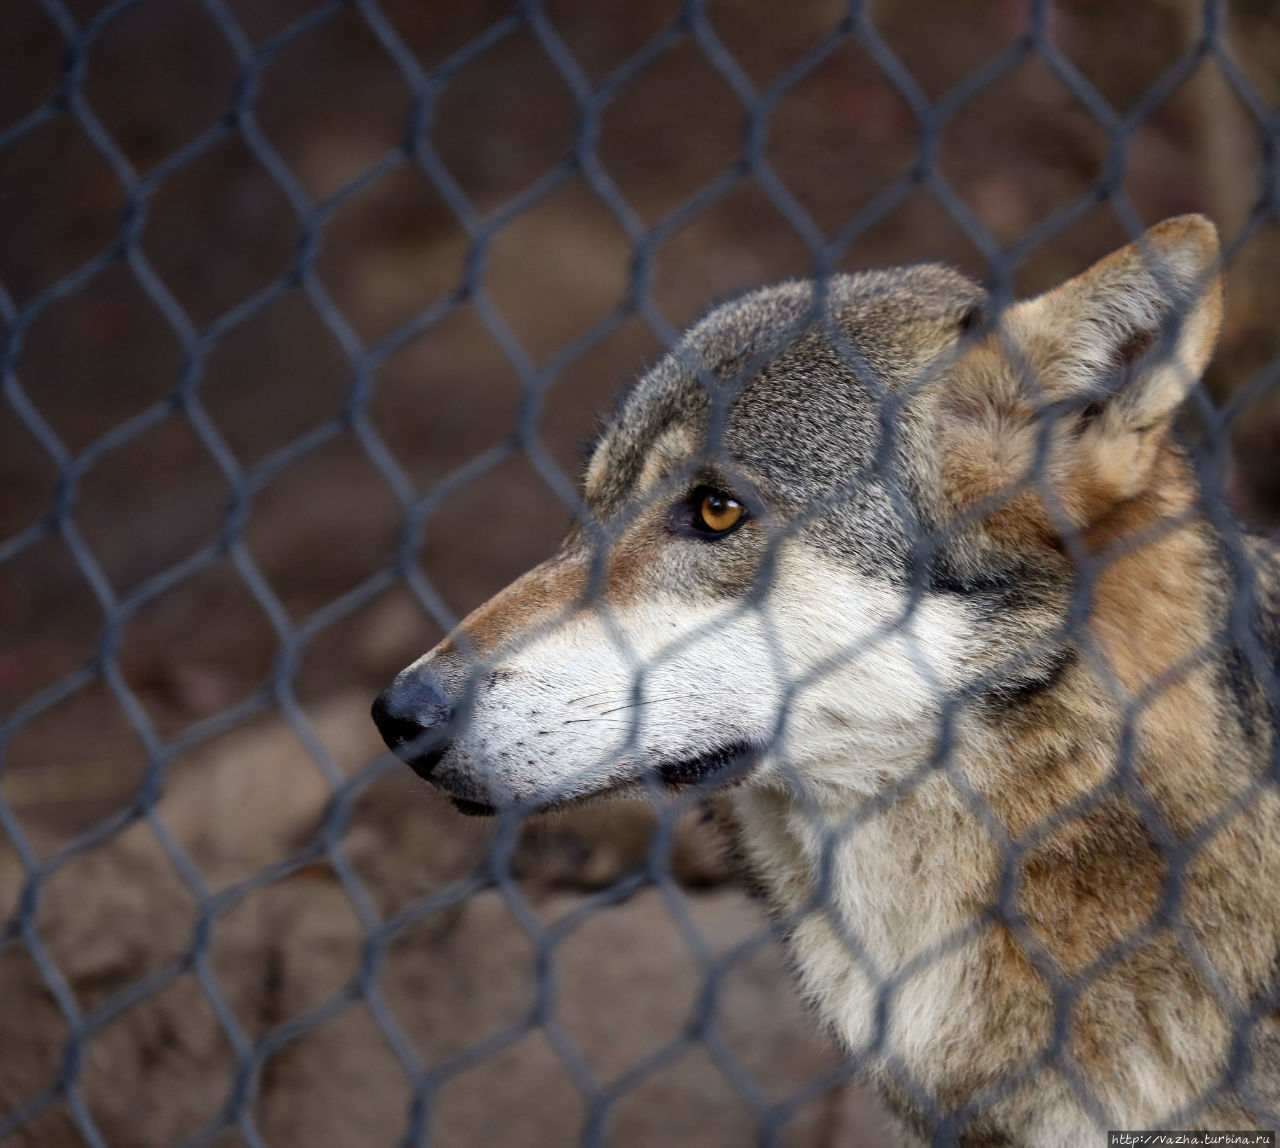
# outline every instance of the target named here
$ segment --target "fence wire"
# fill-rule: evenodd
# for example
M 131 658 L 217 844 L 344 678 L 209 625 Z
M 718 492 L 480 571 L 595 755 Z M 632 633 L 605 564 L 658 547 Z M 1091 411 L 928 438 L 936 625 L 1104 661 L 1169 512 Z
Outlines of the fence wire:
M 667 861 L 676 813 L 663 806 L 647 862 L 551 927 L 540 921 L 511 869 L 521 815 L 499 816 L 486 862 L 477 872 L 387 915 L 379 910 L 348 855 L 346 836 L 353 806 L 376 778 L 403 767 L 388 755 L 349 777 L 333 762 L 296 697 L 294 677 L 308 644 L 394 587 L 406 585 L 443 632 L 457 621 L 417 561 L 430 519 L 451 494 L 508 458 L 523 456 L 570 511 L 582 514 L 581 496 L 538 437 L 543 398 L 562 372 L 636 317 L 672 348 L 680 336 L 652 298 L 655 263 L 665 242 L 741 185 L 758 188 L 803 242 L 820 283 L 873 227 L 923 188 L 986 259 L 995 315 L 1012 299 L 1014 275 L 1035 251 L 1105 204 L 1135 239 L 1145 228 L 1125 188 L 1132 144 L 1148 119 L 1204 68 L 1215 68 L 1251 117 L 1262 147 L 1262 178 L 1246 226 L 1227 244 L 1226 262 L 1280 211 L 1277 153 L 1280 116 L 1256 91 L 1226 45 L 1226 4 L 1205 0 L 1196 42 L 1123 114 L 1116 112 L 1055 43 L 1048 0 L 1031 0 L 1022 31 L 1005 51 L 934 100 L 877 31 L 867 4 L 853 1 L 831 31 L 765 87 L 758 87 L 721 39 L 703 0 L 685 0 L 673 22 L 597 80 L 590 79 L 539 0 L 520 3 L 443 61 L 425 68 L 375 0 L 329 0 L 256 45 L 228 2 L 200 0 L 238 69 L 233 101 L 218 121 L 141 174 L 85 94 L 99 41 L 137 2 L 117 0 L 83 21 L 61 0 L 38 0 L 63 44 L 61 75 L 54 97 L 0 133 L 0 154 L 70 118 L 109 167 L 126 198 L 113 239 L 102 250 L 21 303 L 0 284 L 3 390 L 8 407 L 58 470 L 56 496 L 36 522 L 0 543 L 0 568 L 54 537 L 69 552 L 102 612 L 96 651 L 83 666 L 23 701 L 0 722 L 0 750 L 30 723 L 91 686 L 104 683 L 146 748 L 146 772 L 128 804 L 43 856 L 12 805 L 0 798 L 0 826 L 24 869 L 24 887 L 0 943 L 26 950 L 67 1023 L 61 1066 L 46 1086 L 0 1117 L 0 1139 L 25 1132 L 51 1108 L 64 1105 L 85 1144 L 106 1144 L 81 1087 L 89 1043 L 111 1022 L 188 974 L 196 979 L 237 1061 L 219 1114 L 183 1142 L 208 1145 L 234 1129 L 247 1145 L 264 1144 L 253 1109 L 264 1067 L 285 1046 L 358 1004 L 372 1017 L 412 1089 L 401 1143 L 429 1142 L 437 1094 L 453 1077 L 539 1029 L 586 1102 L 582 1144 L 605 1143 L 612 1109 L 627 1092 L 696 1045 L 703 1047 L 755 1117 L 760 1144 L 778 1143 L 795 1112 L 878 1055 L 923 1116 L 934 1144 L 956 1143 L 988 1106 L 1050 1066 L 1067 1080 L 1079 1105 L 1105 1130 L 1111 1120 L 1068 1053 L 1073 1000 L 1160 927 L 1169 926 L 1210 985 L 1222 982 L 1179 915 L 1178 882 L 1203 842 L 1276 779 L 1276 767 L 1187 839 L 1166 826 L 1132 766 L 1134 728 L 1146 704 L 1191 667 L 1180 664 L 1142 696 L 1125 698 L 1111 675 L 1125 725 L 1117 781 L 1167 855 L 1170 892 L 1166 908 L 1076 980 L 1065 980 L 1019 913 L 1016 871 L 1034 844 L 1102 798 L 1093 793 L 1014 840 L 950 758 L 955 724 L 968 696 L 946 696 L 935 754 L 920 769 L 827 833 L 834 844 L 942 768 L 1005 855 L 1003 888 L 987 914 L 879 985 L 884 1009 L 917 969 L 959 947 L 993 919 L 1007 924 L 1056 993 L 1055 1031 L 1044 1052 L 969 1105 L 950 1110 L 878 1042 L 783 1100 L 770 1099 L 738 1061 L 717 1025 L 722 985 L 734 966 L 799 922 L 787 920 L 722 957 L 711 952 L 694 926 Z M 316 833 L 289 857 L 215 891 L 158 811 L 168 768 L 180 755 L 275 707 L 311 752 L 332 793 Z M 685 1032 L 612 1081 L 598 1079 L 557 1018 L 551 954 L 584 918 L 647 889 L 656 888 L 684 935 L 705 982 Z M 1030 60 L 1042 62 L 1107 135 L 1107 161 L 1094 185 L 1006 247 L 997 241 L 946 179 L 938 162 L 941 132 L 970 100 Z M 298 623 L 294 621 L 243 539 L 251 503 L 269 483 L 343 433 L 353 435 L 400 505 L 405 526 L 394 562 Z M 49 309 L 119 265 L 125 267 L 182 348 L 182 367 L 168 394 L 81 449 L 69 448 L 23 383 L 23 340 Z M 36 926 L 42 895 L 54 875 L 138 822 L 146 824 L 197 906 L 188 950 L 87 1010 L 82 1008 Z M 357 14 L 412 92 L 399 144 L 323 200 L 310 195 L 258 121 L 257 100 L 263 70 L 291 45 L 343 12 Z M 248 147 L 296 215 L 296 246 L 285 273 L 206 324 L 190 317 L 140 241 L 155 195 L 171 180 L 230 138 Z M 403 932 L 487 889 L 497 890 L 536 948 L 537 996 L 522 1022 L 438 1062 L 425 1062 L 379 985 L 388 946 Z M 265 687 L 166 741 L 119 666 L 123 630 L 148 604 L 227 559 L 272 625 L 279 649 Z M 771 117 L 785 98 L 850 41 L 861 46 L 916 119 L 916 162 L 831 234 L 824 233 L 776 171 L 767 154 Z M 521 412 L 505 441 L 421 494 L 369 416 L 375 375 L 395 354 L 465 305 L 471 307 L 523 385 Z M 365 934 L 357 975 L 343 991 L 254 1037 L 247 1033 L 213 970 L 210 952 L 216 924 L 255 892 L 318 862 L 329 865 L 348 897 Z M 121 595 L 74 518 L 81 480 L 91 469 L 162 423 L 185 419 L 231 491 L 219 538 Z M 632 250 L 626 295 L 616 309 L 540 364 L 506 323 L 485 282 L 491 248 L 504 230 L 575 178 L 584 180 L 623 231 Z M 425 175 L 466 236 L 463 276 L 449 293 L 376 341 L 363 340 L 316 270 L 328 226 L 340 210 L 380 180 L 405 167 Z M 577 104 L 573 146 L 550 169 L 493 211 L 476 208 L 432 141 L 440 98 L 471 63 L 516 34 L 531 34 Z M 644 222 L 597 154 L 603 114 L 645 68 L 678 46 L 693 47 L 742 104 L 741 148 L 728 166 L 654 225 Z M 293 291 L 302 293 L 346 356 L 349 382 L 340 412 L 252 466 L 242 464 L 201 398 L 205 363 L 214 347 Z M 1262 687 L 1272 713 L 1280 703 L 1270 656 L 1256 637 L 1257 589 L 1248 548 L 1225 503 L 1221 467 L 1233 422 L 1274 381 L 1277 363 L 1219 407 L 1197 386 L 1191 401 L 1202 424 L 1203 509 L 1229 558 L 1237 601 L 1231 633 L 1217 636 Z M 1260 999 L 1241 1003 L 1219 988 L 1236 1035 L 1220 1090 L 1239 1089 L 1259 1122 L 1274 1129 L 1278 1116 L 1246 1088 L 1250 1033 L 1276 1007 L 1280 985 Z M 1080 573 L 1069 635 L 1087 647 L 1088 588 L 1124 547 L 1088 555 L 1064 515 L 1063 532 Z M 1215 1100 L 1211 1093 L 1171 1120 L 1192 1121 Z M 873 968 L 856 934 L 843 939 L 863 968 Z M 1024 481 L 1052 499 L 1049 482 L 1038 469 Z M 852 371 L 863 373 L 856 349 L 845 347 Z M 807 683 L 787 682 L 787 706 Z M 805 320 L 827 321 L 819 302 Z M 885 631 L 907 624 L 912 606 Z M 876 656 L 874 644 L 847 656 Z M 898 409 L 885 397 L 886 423 Z M 755 598 L 768 602 L 767 578 Z

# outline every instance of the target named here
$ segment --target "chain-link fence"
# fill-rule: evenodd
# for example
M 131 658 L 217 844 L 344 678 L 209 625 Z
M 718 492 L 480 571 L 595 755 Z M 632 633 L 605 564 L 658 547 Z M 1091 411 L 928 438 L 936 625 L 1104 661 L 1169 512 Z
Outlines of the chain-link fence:
M 1062 1143 L 1027 1097 L 1106 1129 L 1133 1111 L 1192 1127 L 1229 1116 L 1275 1129 L 1277 932 L 1266 895 L 1230 894 L 1269 865 L 1276 783 L 1269 560 L 1232 517 L 1275 518 L 1273 243 L 1280 38 L 1269 4 L 800 6 L 633 3 L 614 11 L 534 2 L 456 12 L 371 0 L 269 4 L 40 1 L 5 8 L 0 106 L 5 505 L 0 556 L 3 721 L 0 1137 L 31 1144 L 180 1143 L 877 1143 L 879 1114 L 850 1081 L 868 1068 L 934 1143 L 1006 1143 L 1011 1120 L 1031 1142 Z M 380 685 L 540 556 L 569 510 L 595 571 L 559 594 L 599 625 L 634 680 L 609 694 L 581 641 L 583 720 L 617 738 L 609 762 L 635 758 L 658 702 L 707 700 L 696 625 L 646 659 L 612 582 L 687 604 L 625 539 L 657 502 L 742 494 L 764 482 L 732 441 L 735 403 L 815 332 L 872 404 L 863 470 L 802 492 L 738 585 L 734 660 L 769 663 L 771 732 L 629 777 L 655 800 L 537 820 L 508 813 L 477 834 L 372 744 L 367 708 Z M 1210 280 L 1169 287 L 1161 249 L 1141 249 L 1153 280 L 1179 301 L 1093 388 L 1063 404 L 1002 318 L 1014 298 L 1061 281 L 1163 217 L 1192 209 L 1215 216 L 1232 287 L 1222 349 L 1181 430 L 1198 479 L 1193 501 L 1096 531 L 1063 488 L 1052 441 L 1192 329 Z M 954 517 L 925 522 L 899 430 L 938 365 L 901 369 L 842 325 L 840 272 L 928 257 L 957 261 L 991 289 L 985 306 L 959 305 L 961 349 L 995 338 L 1037 406 L 1035 443 L 1018 470 Z M 905 952 L 840 907 L 841 849 L 860 838 L 887 849 L 883 816 L 945 786 L 970 826 L 948 847 L 995 851 L 999 879 L 937 936 L 915 933 Z M 726 761 L 771 760 L 812 833 L 798 902 L 774 892 L 770 927 L 718 890 L 729 874 L 696 807 Z M 698 439 L 657 488 L 612 521 L 567 469 L 609 389 L 672 346 L 696 397 L 663 401 L 661 429 Z M 848 664 L 881 667 L 860 683 L 873 723 L 913 673 L 924 679 L 923 751 L 899 728 L 891 739 L 912 766 L 862 787 L 837 817 L 824 794 L 839 781 L 807 775 L 794 712 Z M 901 1028 L 918 985 L 997 931 L 1020 954 L 1021 993 L 1046 1003 L 1035 1032 L 987 1032 L 991 1063 L 922 1076 L 913 1041 L 955 1040 L 950 1017 L 919 1008 L 927 1038 Z M 831 564 L 886 594 L 867 553 L 895 551 L 903 572 L 873 634 L 796 668 L 784 618 L 806 587 L 843 609 Z M 817 294 L 778 317 L 763 344 L 679 343 L 679 327 L 714 299 L 795 274 L 817 276 Z M 954 543 L 1027 497 L 1042 498 L 1063 568 L 958 568 Z M 838 993 L 804 981 L 845 1045 L 836 1053 L 789 999 L 774 954 L 784 936 L 803 972 L 814 921 L 837 936 L 849 969 Z M 1037 779 L 978 776 L 960 751 L 981 724 L 1017 729 Z M 1123 919 L 1101 940 L 1028 897 L 1064 855 L 1087 885 L 1070 904 Z M 1180 822 L 1142 747 L 1173 741 L 1195 772 L 1197 818 Z M 1042 702 L 1067 675 L 1106 685 L 1085 729 Z M 971 642 L 977 626 L 990 658 L 961 683 L 938 671 L 934 639 Z M 907 919 L 926 911 L 918 851 L 881 884 Z M 844 440 L 789 412 L 818 473 L 841 466 Z M 1114 988 L 1122 972 L 1195 1015 L 1161 1019 Z M 1188 1074 L 1178 1104 L 1164 1105 L 1147 1049 L 1160 1046 Z M 881 537 L 816 545 L 804 532 L 833 511 Z M 468 672 L 466 713 L 528 634 Z M 1165 858 L 1154 877 L 1121 848 L 1086 865 L 1077 854 L 1132 839 Z M 861 977 L 870 1028 L 856 1039 L 837 1016 Z M 1105 609 L 1152 624 L 1149 658 Z M 1170 583 L 1144 584 L 1129 560 L 1147 547 Z M 1121 1047 L 1073 1044 L 1082 1016 Z M 641 466 L 605 435 L 601 466 Z M 1211 1049 L 1205 1061 L 1168 1043 L 1189 1032 Z M 1004 624 L 1039 609 L 1035 643 Z M 999 794 L 1024 787 L 1038 797 L 1011 813 Z M 595 996 L 572 1002 L 575 981 L 604 976 Z M 1066 766 L 1105 758 L 1102 781 Z M 801 537 L 808 583 L 787 563 Z M 1187 613 L 1145 609 L 1179 593 Z M 1206 908 L 1195 880 L 1228 891 Z

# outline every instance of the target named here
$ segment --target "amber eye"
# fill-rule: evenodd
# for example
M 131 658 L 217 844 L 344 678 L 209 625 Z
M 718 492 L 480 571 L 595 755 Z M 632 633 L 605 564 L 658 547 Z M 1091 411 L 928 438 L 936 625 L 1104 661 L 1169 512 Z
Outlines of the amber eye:
M 703 495 L 698 505 L 699 527 L 714 533 L 722 533 L 736 526 L 745 515 L 745 507 L 735 498 L 710 490 Z

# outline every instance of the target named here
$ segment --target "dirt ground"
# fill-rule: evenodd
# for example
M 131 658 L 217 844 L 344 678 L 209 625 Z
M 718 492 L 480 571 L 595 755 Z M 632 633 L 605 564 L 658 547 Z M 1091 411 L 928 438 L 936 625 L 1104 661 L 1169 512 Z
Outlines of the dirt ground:
M 289 197 L 240 129 L 228 130 L 170 169 L 174 155 L 224 122 L 241 72 L 234 49 L 200 0 L 142 0 L 106 24 L 84 55 L 83 100 L 139 178 L 164 173 L 145 198 L 132 252 L 61 294 L 50 290 L 115 241 L 129 194 L 73 116 L 61 112 L 0 150 L 0 285 L 25 321 L 0 419 L 0 714 L 5 714 L 0 791 L 38 857 L 51 856 L 132 802 L 155 745 L 175 745 L 161 819 L 215 891 L 304 845 L 330 793 L 298 731 L 269 703 L 223 731 L 217 720 L 280 680 L 343 776 L 377 756 L 365 709 L 379 687 L 459 617 L 551 550 L 571 515 L 546 466 L 572 486 L 598 418 L 676 330 L 723 296 L 812 268 L 804 238 L 756 180 L 742 178 L 685 219 L 680 209 L 742 154 L 743 104 L 695 37 L 685 34 L 619 88 L 600 118 L 597 158 L 641 228 L 658 228 L 646 317 L 627 305 L 633 250 L 622 224 L 580 171 L 551 182 L 484 244 L 480 299 L 459 297 L 471 246 L 451 201 L 487 220 L 555 169 L 574 146 L 579 108 L 534 31 L 519 21 L 439 88 L 426 134 L 448 189 L 406 158 L 348 196 L 343 192 L 404 139 L 413 90 L 353 4 L 279 41 L 313 0 L 228 0 L 250 48 L 267 48 L 252 96 L 252 124 L 310 205 L 327 204 L 311 286 L 277 289 L 296 263 L 303 227 Z M 1125 240 L 1114 206 L 1087 198 L 1108 163 L 1109 136 L 1051 66 L 1033 53 L 958 106 L 940 134 L 935 167 L 975 222 L 1006 250 L 1068 204 L 1083 204 L 1076 219 L 1027 253 L 1015 275 L 1020 292 L 1042 289 Z M 1199 209 L 1217 219 L 1232 250 L 1228 329 L 1206 385 L 1220 404 L 1242 391 L 1280 355 L 1273 277 L 1280 246 L 1274 221 L 1253 218 L 1265 158 L 1255 115 L 1213 55 L 1130 134 L 1122 191 L 1144 221 Z M 764 156 L 797 211 L 829 237 L 919 164 L 919 127 L 910 104 L 858 37 L 848 37 L 778 99 Z M 92 1009 L 187 947 L 196 907 L 144 821 L 55 870 L 39 899 L 38 930 L 81 1009 Z M 610 1080 L 680 1033 L 701 973 L 654 889 L 591 916 L 558 950 L 559 1018 L 600 1078 Z M 93 1037 L 81 1077 L 89 1108 L 111 1144 L 174 1144 L 226 1103 L 235 1064 L 226 1036 L 188 970 Z M 414 925 L 390 947 L 381 986 L 389 1008 L 428 1067 L 521 1018 L 535 961 L 510 904 L 492 889 Z M 255 892 L 214 923 L 211 963 L 251 1041 L 344 988 L 356 971 L 364 930 L 329 856 Z M 261 1070 L 254 1118 L 271 1144 L 396 1143 L 412 1090 L 363 1004 L 285 1045 Z M 486 853 L 483 832 L 458 822 L 411 778 L 389 770 L 368 785 L 341 840 L 378 914 L 391 916 L 468 874 Z M 441 1087 L 434 1144 L 572 1143 L 584 1117 L 580 1094 L 538 1028 Z M 1123 117 L 1201 35 L 1197 4 L 1063 0 L 1048 29 L 1075 74 Z M 1017 44 L 1028 14 L 1015 0 L 879 0 L 869 11 L 884 45 L 933 101 Z M 558 921 L 643 861 L 651 815 L 640 808 L 579 814 L 527 830 L 512 863 L 536 919 Z M 719 1007 L 734 1050 L 772 1100 L 829 1067 L 834 1056 L 794 1000 L 776 950 L 766 943 Z M 742 1144 L 753 1138 L 750 1109 L 697 1045 L 618 1101 L 610 1144 Z M 841 22 L 843 3 L 715 0 L 706 24 L 757 91 L 770 87 Z M 11 938 L 0 956 L 7 1006 L 1 1020 L 0 1118 L 55 1077 L 66 1029 L 22 942 Z M 589 84 L 598 85 L 678 17 L 676 0 L 551 0 L 546 16 Z M 940 257 L 984 277 L 984 255 L 929 186 L 917 183 L 848 245 L 846 269 Z M 34 0 L 0 5 L 0 134 L 55 96 L 65 55 L 56 27 Z M 709 828 L 689 819 L 674 862 L 693 919 L 720 953 L 764 924 L 729 875 Z M 1257 381 L 1236 423 L 1230 489 L 1241 513 L 1268 528 L 1280 520 L 1280 400 Z M 383 0 L 379 8 L 428 77 L 511 10 L 506 4 Z M 1265 108 L 1280 97 L 1280 24 L 1270 0 L 1239 0 L 1222 40 Z M 797 1113 L 787 1144 L 881 1144 L 875 1112 L 843 1083 Z M 405 532 L 399 482 L 417 498 L 437 492 L 414 563 L 441 604 L 434 616 L 393 569 Z M 120 677 L 94 673 L 63 697 L 56 688 L 104 649 L 103 591 L 125 605 L 105 651 Z M 61 1101 L 14 1142 L 76 1144 Z M 553 364 L 535 411 L 540 469 L 515 431 L 536 376 Z M 0 834 L 0 894 L 16 904 L 19 851 Z M 142 282 L 155 275 L 198 337 L 186 341 Z M 282 662 L 281 626 L 307 628 L 295 662 Z M 75 462 L 74 486 L 61 488 L 49 444 Z M 68 519 L 42 532 L 61 493 L 74 498 Z M 72 17 L 90 22 L 108 6 L 73 0 Z M 71 544 L 91 554 L 102 582 L 95 590 Z

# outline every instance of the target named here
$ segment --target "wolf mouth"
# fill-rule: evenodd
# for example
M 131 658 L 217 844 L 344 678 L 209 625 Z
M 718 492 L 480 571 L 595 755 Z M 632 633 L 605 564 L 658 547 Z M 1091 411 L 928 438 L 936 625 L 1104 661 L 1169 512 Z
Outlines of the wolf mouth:
M 756 747 L 746 742 L 738 742 L 691 757 L 663 763 L 657 766 L 656 773 L 667 786 L 678 788 L 707 785 L 721 785 L 740 780 L 758 763 L 760 754 Z
M 467 816 L 475 817 L 494 816 L 499 812 L 496 806 L 457 797 L 450 796 L 450 800 L 456 811 Z
M 709 788 L 732 784 L 744 778 L 756 765 L 761 754 L 758 748 L 746 742 L 739 742 L 691 756 L 663 762 L 651 768 L 653 773 L 670 789 L 681 790 L 697 787 Z M 471 817 L 493 816 L 501 811 L 496 805 L 450 794 L 449 799 L 458 812 Z M 593 793 L 576 795 L 560 800 L 552 800 L 531 807 L 528 812 L 542 812 L 571 805 L 606 795 L 613 786 Z

